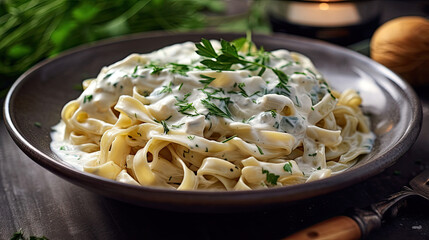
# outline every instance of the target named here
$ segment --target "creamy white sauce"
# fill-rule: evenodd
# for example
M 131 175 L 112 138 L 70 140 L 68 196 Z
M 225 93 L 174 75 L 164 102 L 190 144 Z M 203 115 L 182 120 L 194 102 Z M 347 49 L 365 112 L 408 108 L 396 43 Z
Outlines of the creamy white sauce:
M 52 141 L 50 145 L 52 151 L 64 161 L 68 164 L 77 169 L 83 171 L 83 167 L 84 161 L 83 156 L 89 153 L 84 152 L 79 149 L 79 146 L 71 144 L 69 141 L 64 139 L 64 135 L 65 125 L 62 121 L 60 123 L 52 127 L 51 136 Z
M 170 46 L 149 54 L 133 54 L 125 59 L 103 69 L 97 77 L 88 86 L 77 100 L 80 102 L 79 111 L 85 112 L 92 119 L 104 119 L 100 124 L 111 129 L 118 119 L 112 110 L 122 95 L 133 95 L 133 88 L 137 88 L 141 95 L 146 95 L 145 104 L 150 112 L 158 121 L 163 120 L 170 126 L 170 130 L 207 138 L 215 132 L 228 136 L 235 135 L 237 129 L 250 129 L 248 134 L 240 137 L 244 140 L 255 139 L 259 142 L 261 130 L 285 132 L 292 134 L 295 138 L 294 148 L 303 143 L 308 127 L 310 114 L 315 114 L 313 108 L 330 91 L 326 85 L 320 84 L 322 78 L 309 60 L 302 55 L 284 50 L 271 51 L 268 66 L 282 70 L 288 77 L 287 89 L 278 88 L 279 78 L 274 72 L 268 69 L 261 76 L 257 76 L 260 69 L 251 71 L 238 69 L 220 72 L 208 69 L 196 69 L 201 66 L 201 56 L 195 53 L 195 43 L 188 42 Z M 78 145 L 73 145 L 65 137 L 64 122 L 53 128 L 51 148 L 59 157 L 81 171 L 87 154 L 81 150 Z M 296 158 L 297 171 L 302 171 L 309 181 L 323 178 L 330 175 L 328 167 L 306 160 L 308 157 Z M 209 111 L 203 100 L 208 101 L 230 116 L 225 118 L 209 115 Z M 190 70 L 184 75 L 178 74 L 170 63 L 189 65 Z M 374 134 L 360 134 L 372 146 Z M 202 81 L 215 78 L 207 87 Z M 220 49 L 219 42 L 212 41 L 215 49 Z M 179 110 L 189 104 L 193 106 L 184 111 Z M 132 116 L 135 109 L 125 109 Z M 154 122 L 154 119 L 139 119 L 146 122 Z M 279 169 L 265 167 L 275 173 Z M 317 149 L 310 149 L 311 153 L 316 153 Z M 250 61 L 256 57 L 247 56 Z M 163 66 L 162 71 L 155 66 Z M 200 143 L 201 148 L 206 147 Z M 228 153 L 232 156 L 236 153 Z M 288 108 L 292 111 L 287 113 Z

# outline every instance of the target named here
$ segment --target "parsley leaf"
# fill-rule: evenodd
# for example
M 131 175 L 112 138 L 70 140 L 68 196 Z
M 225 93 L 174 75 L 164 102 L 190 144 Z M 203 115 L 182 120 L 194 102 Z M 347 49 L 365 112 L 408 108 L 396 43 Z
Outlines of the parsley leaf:
M 89 102 L 93 99 L 93 95 L 85 95 L 84 98 L 83 103 Z
M 201 41 L 201 43 L 198 43 L 195 45 L 198 50 L 195 52 L 198 54 L 205 57 L 214 58 L 218 57 L 218 55 L 215 51 L 212 45 L 209 40 L 202 38 Z
M 278 178 L 281 176 L 277 175 L 273 174 L 275 173 L 270 173 L 268 170 L 262 169 L 262 173 L 265 174 L 266 174 L 266 181 L 272 185 L 277 185 Z
M 283 167 L 284 171 L 288 172 L 292 174 L 292 164 L 289 162 L 287 162 Z

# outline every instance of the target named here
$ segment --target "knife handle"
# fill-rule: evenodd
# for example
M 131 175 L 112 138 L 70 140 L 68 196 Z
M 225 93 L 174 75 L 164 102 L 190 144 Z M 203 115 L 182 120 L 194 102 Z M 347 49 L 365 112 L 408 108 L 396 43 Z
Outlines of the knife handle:
M 357 222 L 351 218 L 346 216 L 337 216 L 324 221 L 314 225 L 294 234 L 282 239 L 285 240 L 357 240 L 361 238 L 362 234 L 361 230 Z

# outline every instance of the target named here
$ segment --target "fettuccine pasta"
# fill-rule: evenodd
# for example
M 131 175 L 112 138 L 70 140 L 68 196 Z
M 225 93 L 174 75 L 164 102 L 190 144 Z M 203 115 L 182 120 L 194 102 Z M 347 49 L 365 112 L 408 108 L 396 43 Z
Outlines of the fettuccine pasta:
M 321 179 L 342 172 L 357 162 L 359 155 L 371 152 L 375 135 L 370 132 L 369 121 L 360 108 L 362 100 L 356 90 L 347 90 L 341 93 L 331 89 L 327 83 L 308 58 L 301 54 L 281 49 L 270 52 L 256 49 L 252 43 L 241 39 L 232 43 L 226 41 L 204 40 L 198 44 L 189 42 L 173 45 L 148 54 L 132 54 L 123 60 L 103 68 L 96 78 L 83 81 L 84 92 L 78 98 L 66 104 L 61 113 L 62 120 L 54 129 L 51 147 L 59 156 L 77 168 L 90 173 L 125 183 L 182 190 L 249 190 L 292 185 Z

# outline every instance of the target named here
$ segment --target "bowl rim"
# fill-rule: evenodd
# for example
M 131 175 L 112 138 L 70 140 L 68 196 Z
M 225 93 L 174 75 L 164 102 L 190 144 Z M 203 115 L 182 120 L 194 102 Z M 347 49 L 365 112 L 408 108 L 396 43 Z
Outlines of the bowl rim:
M 411 86 L 390 70 L 378 63 L 358 53 L 345 48 L 321 41 L 292 35 L 276 33 L 272 34 L 253 34 L 254 37 L 263 39 L 267 38 L 282 39 L 293 41 L 303 41 L 310 44 L 328 48 L 335 52 L 341 52 L 348 57 L 356 58 L 361 61 L 371 63 L 375 69 L 390 79 L 389 83 L 397 85 L 403 92 L 410 103 L 413 116 L 403 135 L 382 155 L 376 161 L 372 161 L 346 172 L 313 182 L 277 188 L 245 191 L 180 191 L 151 187 L 131 185 L 100 177 L 89 173 L 83 172 L 50 157 L 35 147 L 23 136 L 15 125 L 13 117 L 13 98 L 19 89 L 33 72 L 53 62 L 71 55 L 80 53 L 90 48 L 95 48 L 145 38 L 156 38 L 171 37 L 179 35 L 190 36 L 202 36 L 206 35 L 229 36 L 243 35 L 242 33 L 207 31 L 197 31 L 178 33 L 156 31 L 122 36 L 83 45 L 66 51 L 53 58 L 45 60 L 35 65 L 20 76 L 11 87 L 5 99 L 3 113 L 6 127 L 13 140 L 26 155 L 38 164 L 57 175 L 73 183 L 111 197 L 120 200 L 140 205 L 163 209 L 174 210 L 182 206 L 192 206 L 191 210 L 202 211 L 217 211 L 223 209 L 240 209 L 257 206 L 262 207 L 272 204 L 286 204 L 336 191 L 362 181 L 379 173 L 396 162 L 413 144 L 417 138 L 421 128 L 422 116 L 422 109 L 419 99 Z M 116 193 L 120 193 L 125 199 L 118 197 Z M 99 187 L 103 187 L 102 191 Z

